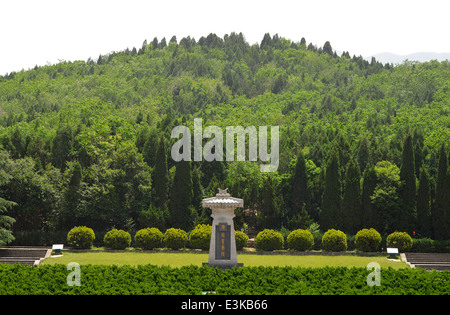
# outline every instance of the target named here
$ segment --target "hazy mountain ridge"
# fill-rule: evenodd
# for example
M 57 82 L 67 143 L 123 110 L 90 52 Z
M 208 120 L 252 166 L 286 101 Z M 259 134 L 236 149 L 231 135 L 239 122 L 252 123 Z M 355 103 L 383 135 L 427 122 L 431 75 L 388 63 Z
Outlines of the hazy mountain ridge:
M 425 62 L 433 60 L 441 61 L 450 60 L 450 53 L 423 52 L 418 52 L 410 54 L 404 55 L 400 55 L 392 53 L 387 52 L 381 53 L 365 57 L 364 59 L 370 61 L 373 56 L 376 60 L 384 64 L 386 63 L 399 64 L 403 63 L 403 61 L 407 60 L 412 61 Z

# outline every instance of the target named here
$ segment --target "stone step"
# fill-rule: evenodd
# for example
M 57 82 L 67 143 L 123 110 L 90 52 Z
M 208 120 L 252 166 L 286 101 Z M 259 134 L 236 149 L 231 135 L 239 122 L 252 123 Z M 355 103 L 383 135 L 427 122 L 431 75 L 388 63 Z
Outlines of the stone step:
M 45 256 L 47 252 L 48 248 L 30 247 L 1 247 L 0 250 L 0 257 L 45 257 Z
M 413 265 L 416 267 L 422 268 L 428 270 L 450 270 L 450 253 L 406 253 L 405 256 L 408 263 Z
M 427 262 L 436 263 L 450 263 L 450 261 L 449 260 L 436 258 L 437 259 L 429 258 L 425 258 L 411 259 L 407 257 L 408 262 L 413 263 L 429 263 Z
M 450 254 L 444 254 L 446 253 L 441 254 L 411 253 L 406 253 L 405 255 L 408 261 L 412 263 L 413 262 L 429 262 L 427 261 L 434 262 L 446 262 L 450 263 Z
M 435 270 L 442 271 L 446 270 L 450 271 L 450 264 L 416 264 L 413 266 L 421 268 L 428 270 Z
M 445 257 L 449 259 L 450 259 L 450 253 L 409 253 L 409 252 L 405 254 L 410 257 Z
M 1 257 L 0 259 L 0 263 L 16 264 L 27 265 L 34 265 L 35 263 L 40 261 L 40 258 L 23 257 Z
M 0 263 L 5 263 L 14 264 L 16 263 L 24 265 L 39 265 L 40 261 L 45 258 L 50 256 L 52 250 L 50 248 L 40 247 L 16 247 L 12 246 L 10 247 L 0 247 Z
M 436 265 L 443 266 L 449 266 L 450 268 L 450 263 L 446 263 L 432 262 L 420 262 L 413 265 L 418 266 L 418 265 L 425 266 Z

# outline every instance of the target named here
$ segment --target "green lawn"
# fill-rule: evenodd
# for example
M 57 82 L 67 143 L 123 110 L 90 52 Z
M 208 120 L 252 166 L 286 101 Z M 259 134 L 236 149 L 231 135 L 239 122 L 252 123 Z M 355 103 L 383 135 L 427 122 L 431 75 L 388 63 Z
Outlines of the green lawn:
M 90 264 L 117 265 L 130 265 L 134 266 L 143 264 L 164 265 L 174 267 L 179 267 L 187 265 L 192 265 L 201 266 L 203 262 L 208 262 L 208 253 L 156 253 L 136 252 L 132 251 L 128 252 L 108 252 L 95 250 L 97 251 L 74 252 L 70 251 L 63 251 L 63 256 L 59 257 L 50 257 L 44 260 L 41 264 L 67 264 L 71 262 L 76 262 L 81 265 Z M 310 255 L 258 255 L 242 254 L 238 256 L 238 262 L 244 263 L 244 266 L 273 266 L 318 267 L 331 266 L 366 267 L 369 262 L 377 262 L 383 268 L 391 267 L 396 269 L 401 268 L 409 268 L 407 264 L 402 262 L 388 260 L 385 256 L 368 257 L 344 255 L 334 256 Z

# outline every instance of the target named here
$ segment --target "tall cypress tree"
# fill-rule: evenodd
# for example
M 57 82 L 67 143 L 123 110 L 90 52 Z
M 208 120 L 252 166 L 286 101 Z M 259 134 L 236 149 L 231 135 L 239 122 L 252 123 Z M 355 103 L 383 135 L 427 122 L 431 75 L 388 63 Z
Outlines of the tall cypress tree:
M 172 227 L 188 230 L 191 228 L 191 214 L 193 194 L 193 187 L 190 166 L 190 162 L 182 160 L 183 161 L 176 162 L 176 169 L 170 194 L 169 207 L 170 219 Z
M 321 228 L 325 231 L 331 228 L 340 228 L 340 221 L 341 191 L 340 187 L 341 187 L 339 176 L 339 161 L 338 154 L 334 150 L 327 164 L 325 179 L 325 186 L 322 198 L 322 204 L 321 211 L 319 215 L 319 219 Z
M 360 173 L 363 173 L 366 168 L 367 164 L 369 163 L 370 157 L 369 149 L 369 145 L 368 141 L 366 137 L 364 137 L 361 141 L 359 146 L 358 157 L 358 162 L 360 169 Z
M 69 185 L 70 188 L 77 189 L 80 187 L 82 176 L 82 168 L 80 163 L 79 162 L 75 162 L 74 168 L 73 170 L 71 179 Z
M 326 41 L 323 47 L 323 52 L 329 54 L 329 55 L 333 55 L 333 52 L 332 47 L 329 41 Z
M 73 226 L 77 223 L 77 207 L 80 202 L 80 187 L 82 179 L 82 168 L 80 163 L 77 160 L 73 165 L 72 172 L 69 184 L 65 190 L 63 194 L 62 207 L 60 215 L 60 222 L 57 223 L 61 226 L 58 227 L 62 229 Z
M 435 202 L 434 211 L 432 214 L 432 226 L 433 230 L 434 238 L 440 240 L 448 239 L 450 237 L 450 233 L 449 228 L 450 228 L 449 217 L 450 207 L 448 194 L 449 196 L 450 189 L 450 181 L 448 173 L 448 163 L 445 146 L 443 143 L 440 150 L 438 169 L 435 192 Z
M 417 232 L 422 236 L 431 237 L 431 204 L 430 183 L 428 173 L 423 166 L 420 171 L 420 178 L 418 190 L 417 203 Z
M 362 228 L 373 228 L 379 230 L 380 228 L 379 220 L 376 207 L 372 203 L 371 197 L 374 193 L 375 189 L 377 185 L 377 177 L 374 166 L 371 166 L 366 168 L 363 174 L 362 202 Z
M 157 208 L 163 209 L 166 205 L 168 198 L 168 172 L 166 155 L 165 142 L 164 138 L 165 137 L 161 136 L 158 146 L 158 148 L 155 160 L 155 169 L 154 167 L 152 186 L 153 203 Z
M 193 171 L 192 172 L 193 192 L 193 197 L 192 204 L 196 210 L 197 210 L 199 215 L 201 214 L 202 206 L 203 189 L 201 185 L 201 183 L 199 171 L 198 167 L 194 167 Z
M 300 213 L 304 203 L 307 201 L 307 184 L 308 178 L 306 170 L 306 163 L 303 155 L 301 151 L 298 155 L 296 165 L 293 176 L 291 177 L 292 193 L 292 201 L 291 208 L 292 206 L 291 216 Z
M 66 163 L 69 159 L 73 144 L 73 133 L 72 129 L 70 125 L 66 125 L 59 128 L 56 133 L 55 137 L 53 140 L 52 151 L 53 161 L 53 165 L 61 170 L 61 173 L 66 168 Z
M 15 219 L 5 214 L 17 203 L 10 201 L 0 197 L 0 246 L 6 245 L 11 242 L 15 239 L 13 235 L 11 230 L 12 226 L 15 222 Z M 0 186 L 5 185 L 10 181 L 9 175 L 4 172 L 2 166 L 2 170 L 0 173 Z M 9 157 L 7 151 L 0 151 L 0 165 L 4 165 L 4 164 Z
M 281 222 L 279 209 L 276 202 L 275 197 L 273 186 L 272 178 L 269 176 L 265 182 L 263 194 L 262 199 L 262 206 L 261 210 L 258 214 L 260 223 L 263 228 L 269 228 L 273 229 L 275 228 L 279 228 Z
M 20 158 L 24 157 L 26 149 L 25 142 L 21 129 L 16 125 L 11 136 L 11 142 L 12 146 L 11 150 L 13 159 L 14 158 Z
M 144 160 L 150 167 L 154 167 L 156 162 L 157 149 L 158 145 L 158 137 L 157 133 L 156 128 L 153 127 L 147 132 L 145 141 L 142 149 L 142 153 Z
M 414 152 L 411 135 L 408 134 L 404 141 L 400 174 L 401 186 L 399 190 L 400 202 L 400 216 L 397 229 L 411 233 L 414 228 L 416 213 L 416 182 L 415 169 Z
M 361 220 L 362 211 L 361 200 L 360 177 L 360 171 L 357 162 L 352 159 L 348 164 L 345 181 L 344 192 L 342 206 L 342 227 L 343 231 L 351 234 L 355 234 L 361 227 L 362 218 Z
M 416 176 L 418 176 L 419 177 L 421 169 L 421 167 L 423 163 L 424 154 L 423 150 L 424 144 L 424 138 L 425 138 L 422 130 L 418 129 L 417 128 L 414 132 L 413 139 L 414 152 L 415 164 L 415 170 Z

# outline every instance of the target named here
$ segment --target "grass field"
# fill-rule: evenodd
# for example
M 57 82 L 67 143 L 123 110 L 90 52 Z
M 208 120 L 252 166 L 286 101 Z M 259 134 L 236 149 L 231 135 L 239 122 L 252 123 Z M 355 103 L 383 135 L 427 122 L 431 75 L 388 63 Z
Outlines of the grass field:
M 136 252 L 132 251 L 128 252 L 84 251 L 82 252 L 64 251 L 62 257 L 50 257 L 44 260 L 41 264 L 67 264 L 71 262 L 76 262 L 82 265 L 92 264 L 105 265 L 129 265 L 134 266 L 148 264 L 162 266 L 179 267 L 189 265 L 201 266 L 203 262 L 208 262 L 208 253 L 154 253 Z M 344 255 L 334 256 L 310 255 L 258 255 L 242 254 L 238 256 L 238 262 L 244 263 L 244 266 L 283 266 L 306 267 L 342 266 L 353 267 L 366 267 L 369 262 L 377 262 L 381 268 L 391 267 L 395 269 L 410 267 L 404 262 L 388 260 L 385 256 L 368 257 Z

